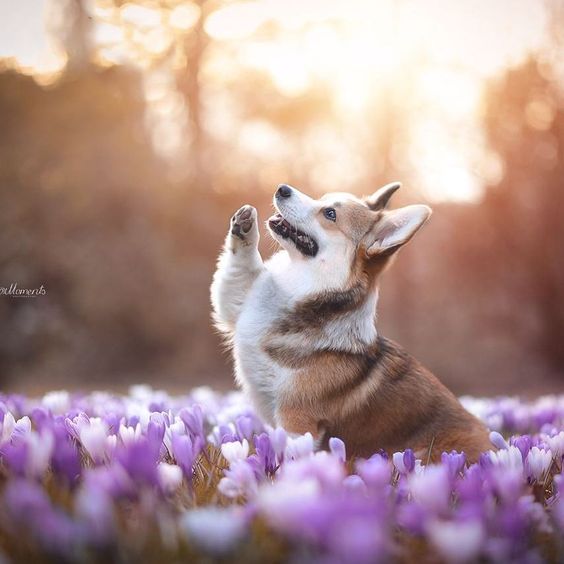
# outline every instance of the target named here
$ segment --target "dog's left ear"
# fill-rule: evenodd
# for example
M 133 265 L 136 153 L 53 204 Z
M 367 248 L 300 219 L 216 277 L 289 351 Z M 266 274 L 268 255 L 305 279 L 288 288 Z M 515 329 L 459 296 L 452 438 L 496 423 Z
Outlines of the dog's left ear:
M 368 257 L 373 257 L 385 253 L 390 253 L 394 252 L 410 240 L 426 221 L 430 216 L 432 212 L 431 208 L 425 205 L 412 205 L 390 211 L 383 212 L 381 217 L 368 236 L 366 250 Z
M 384 186 L 376 191 L 373 195 L 365 198 L 364 200 L 367 205 L 371 210 L 376 211 L 380 210 L 385 209 L 391 197 L 401 186 L 401 182 L 394 182 Z

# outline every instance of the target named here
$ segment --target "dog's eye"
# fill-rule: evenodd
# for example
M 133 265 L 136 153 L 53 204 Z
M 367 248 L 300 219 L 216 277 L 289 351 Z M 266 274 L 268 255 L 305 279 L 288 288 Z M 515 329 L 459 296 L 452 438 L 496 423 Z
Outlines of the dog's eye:
M 336 221 L 336 210 L 333 208 L 326 208 L 323 213 L 324 213 L 325 218 L 326 218 L 332 221 Z

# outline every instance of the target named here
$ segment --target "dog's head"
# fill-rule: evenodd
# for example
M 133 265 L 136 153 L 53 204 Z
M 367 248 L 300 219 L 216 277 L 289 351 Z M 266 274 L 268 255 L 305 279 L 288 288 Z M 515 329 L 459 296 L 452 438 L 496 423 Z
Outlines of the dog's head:
M 379 257 L 388 257 L 409 241 L 430 216 L 432 210 L 426 205 L 412 205 L 392 210 L 385 210 L 393 193 L 400 187 L 400 183 L 393 183 L 383 187 L 367 198 L 361 199 L 347 193 L 329 193 L 316 200 L 285 184 L 279 186 L 274 197 L 274 206 L 278 212 L 268 220 L 267 225 L 272 236 L 289 254 L 291 258 L 312 261 L 334 262 L 337 257 L 341 265 L 358 258 L 368 262 Z

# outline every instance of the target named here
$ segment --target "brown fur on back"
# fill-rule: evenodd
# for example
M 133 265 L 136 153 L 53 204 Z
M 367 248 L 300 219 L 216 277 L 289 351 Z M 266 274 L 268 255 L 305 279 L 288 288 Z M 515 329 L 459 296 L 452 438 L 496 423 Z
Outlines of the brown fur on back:
M 322 433 L 324 442 L 334 436 L 345 440 L 349 456 L 369 456 L 381 448 L 390 453 L 411 447 L 423 460 L 438 460 L 442 452 L 451 450 L 464 451 L 470 461 L 476 461 L 481 452 L 491 448 L 486 427 L 462 407 L 456 397 L 433 375 L 391 340 L 379 337 L 371 350 L 364 354 L 324 351 L 293 361 L 289 366 L 301 365 L 292 386 L 293 390 L 285 396 L 281 409 L 282 417 L 290 431 Z M 286 364 L 279 351 L 269 351 L 280 364 Z M 296 421 L 303 425 L 296 429 Z
M 361 306 L 374 287 L 374 280 L 387 264 L 386 260 L 371 262 L 369 270 L 363 260 L 357 259 L 351 269 L 351 280 L 348 288 L 340 292 L 329 292 L 299 304 L 280 320 L 275 330 L 262 341 L 262 348 L 280 365 L 293 370 L 292 384 L 283 393 L 279 407 L 279 416 L 284 426 L 291 432 L 312 432 L 324 446 L 330 437 L 339 437 L 345 441 L 349 455 L 366 457 L 381 449 L 390 453 L 411 447 L 422 460 L 437 461 L 443 451 L 464 451 L 469 461 L 476 461 L 481 452 L 492 448 L 485 426 L 465 409 L 451 392 L 433 375 L 397 344 L 381 336 L 357 352 L 311 347 L 323 333 L 325 325 Z M 288 339 L 290 334 L 301 339 Z

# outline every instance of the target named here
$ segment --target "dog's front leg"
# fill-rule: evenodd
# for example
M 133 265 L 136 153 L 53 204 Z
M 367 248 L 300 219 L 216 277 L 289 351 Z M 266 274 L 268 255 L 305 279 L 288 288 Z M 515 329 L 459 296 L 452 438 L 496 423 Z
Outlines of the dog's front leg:
M 226 332 L 233 332 L 240 310 L 253 283 L 264 268 L 263 262 L 258 250 L 259 234 L 256 208 L 246 205 L 236 212 L 231 221 L 229 229 L 213 280 L 211 288 L 211 299 L 214 312 L 214 319 L 219 328 Z

